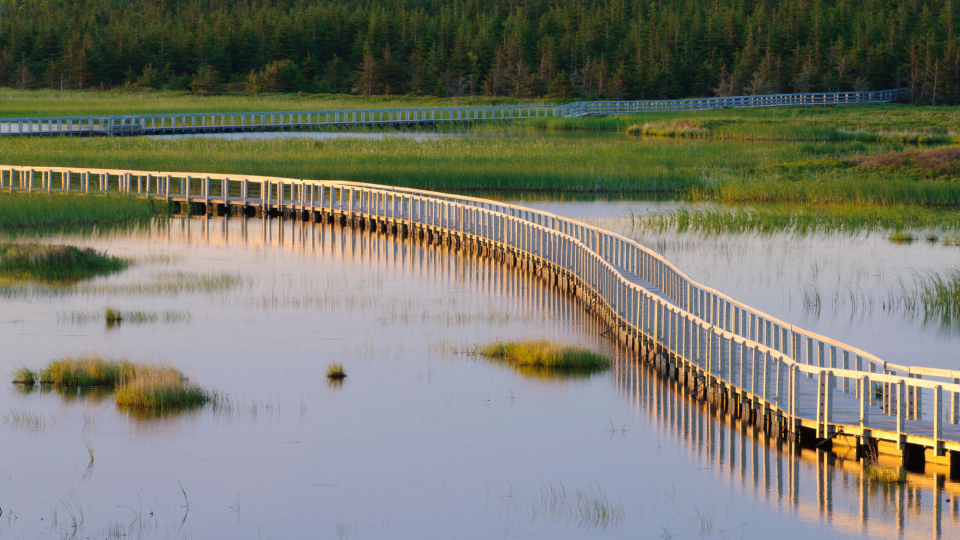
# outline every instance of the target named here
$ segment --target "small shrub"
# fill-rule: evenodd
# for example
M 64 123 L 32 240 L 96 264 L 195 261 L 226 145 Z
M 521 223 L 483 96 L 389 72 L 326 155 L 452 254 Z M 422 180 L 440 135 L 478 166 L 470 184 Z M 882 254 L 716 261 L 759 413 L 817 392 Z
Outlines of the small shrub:
M 124 319 L 121 311 L 113 308 L 105 308 L 105 319 L 108 324 L 112 324 L 120 322 Z

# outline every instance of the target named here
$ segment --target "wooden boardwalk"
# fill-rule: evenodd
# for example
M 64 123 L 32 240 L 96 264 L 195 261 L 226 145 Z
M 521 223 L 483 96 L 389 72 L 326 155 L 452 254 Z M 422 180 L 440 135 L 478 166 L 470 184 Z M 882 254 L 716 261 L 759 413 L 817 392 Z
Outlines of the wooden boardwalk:
M 929 368 L 891 362 L 831 338 L 798 328 L 692 280 L 659 254 L 624 237 L 561 216 L 489 200 L 410 189 L 348 182 L 304 180 L 256 176 L 119 170 L 0 166 L 0 190 L 19 193 L 40 192 L 103 194 L 123 194 L 162 199 L 200 213 L 282 215 L 297 219 L 348 223 L 470 246 L 494 257 L 511 261 L 588 300 L 623 344 L 697 394 L 767 429 L 787 434 L 803 444 L 843 446 L 897 456 L 906 460 L 960 471 L 960 371 Z
M 812 107 L 836 105 L 887 103 L 906 98 L 908 89 L 879 91 L 742 96 L 673 100 L 611 101 L 577 102 L 564 105 L 543 105 L 346 110 L 315 111 L 225 112 L 107 116 L 16 118 L 0 119 L 0 136 L 43 136 L 62 135 L 93 136 L 97 135 L 120 136 L 326 129 L 362 126 L 401 126 L 484 121 L 503 121 L 534 118 L 600 116 L 652 112 L 717 109 L 723 108 Z

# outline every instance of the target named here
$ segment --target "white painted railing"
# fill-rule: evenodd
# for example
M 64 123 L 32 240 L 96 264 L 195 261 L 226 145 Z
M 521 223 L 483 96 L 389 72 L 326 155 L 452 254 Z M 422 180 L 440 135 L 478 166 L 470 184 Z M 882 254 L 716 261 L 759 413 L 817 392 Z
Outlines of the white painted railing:
M 583 286 L 616 320 L 620 330 L 671 357 L 680 368 L 703 375 L 707 384 L 731 390 L 766 413 L 776 414 L 792 432 L 802 426 L 814 428 L 822 439 L 838 432 L 893 441 L 900 447 L 909 442 L 932 448 L 939 457 L 947 450 L 960 451 L 960 371 L 919 367 L 885 361 L 870 353 L 828 337 L 804 330 L 746 305 L 714 289 L 695 282 L 659 254 L 622 236 L 562 216 L 489 200 L 403 188 L 348 182 L 291 179 L 259 176 L 69 168 L 0 166 L 0 191 L 111 194 L 127 194 L 186 203 L 256 206 L 269 213 L 278 209 L 366 217 L 475 239 L 532 260 Z
M 15 118 L 0 119 L 0 136 L 85 135 L 128 135 L 317 129 L 327 127 L 372 126 L 389 126 L 496 120 L 501 121 L 532 118 L 598 116 L 665 111 L 706 110 L 724 108 L 791 107 L 809 107 L 848 104 L 870 104 L 890 102 L 906 98 L 908 89 L 866 92 L 854 92 L 744 96 L 669 100 L 615 101 L 578 102 L 565 105 L 526 105 L 479 107 L 413 108 L 315 111 L 234 112 L 135 115 Z

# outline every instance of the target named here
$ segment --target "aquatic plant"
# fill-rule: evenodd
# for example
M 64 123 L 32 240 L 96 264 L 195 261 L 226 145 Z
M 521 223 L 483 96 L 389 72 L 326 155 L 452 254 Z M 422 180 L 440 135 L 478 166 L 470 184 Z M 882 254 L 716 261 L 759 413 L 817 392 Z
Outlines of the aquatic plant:
M 38 431 L 43 430 L 56 424 L 56 417 L 52 416 L 48 418 L 43 415 L 20 409 L 13 409 L 7 414 L 2 414 L 4 423 L 16 427 L 31 431 Z
M 102 196 L 93 196 L 80 194 L 36 193 L 10 193 L 0 190 L 0 230 L 7 232 L 30 233 L 38 230 L 65 229 L 92 226 L 113 226 L 147 222 L 151 217 L 169 214 L 165 202 L 118 195 Z
M 335 363 L 331 363 L 327 366 L 326 373 L 327 378 L 333 380 L 341 380 L 346 377 L 346 373 L 343 364 L 338 362 L 333 362 Z
M 12 383 L 19 385 L 33 386 L 39 379 L 38 373 L 26 367 L 21 367 L 14 371 Z
M 129 265 L 128 261 L 91 248 L 79 248 L 69 245 L 51 245 L 27 242 L 0 244 L 0 277 L 16 279 L 29 279 L 58 282 L 70 282 L 99 275 L 103 275 L 123 270 Z
M 506 362 L 522 367 L 584 371 L 596 371 L 609 368 L 611 363 L 608 358 L 583 347 L 575 346 L 566 346 L 544 340 L 525 340 L 523 341 L 504 341 L 492 343 L 481 348 L 481 354 L 492 359 Z
M 115 402 L 118 406 L 136 409 L 180 409 L 200 406 L 209 402 L 214 399 L 214 395 L 210 392 L 195 384 L 189 383 L 181 372 L 172 369 L 157 369 L 138 374 L 136 377 L 120 385 L 115 395 Z
M 89 354 L 84 356 L 58 359 L 47 364 L 34 379 L 42 385 L 60 388 L 79 388 L 104 387 L 117 390 L 113 398 L 118 406 L 139 409 L 175 409 L 202 405 L 214 399 L 216 394 L 189 382 L 184 374 L 172 366 L 133 362 L 123 359 L 111 359 Z
M 887 205 L 846 203 L 836 204 L 790 204 L 772 203 L 751 206 L 697 207 L 685 205 L 672 210 L 650 213 L 631 212 L 626 216 L 632 227 L 658 230 L 697 231 L 709 234 L 718 233 L 761 233 L 788 232 L 799 234 L 818 232 L 853 232 L 887 229 L 900 229 L 902 235 L 910 235 L 904 229 L 927 229 L 960 230 L 960 209 L 940 209 L 914 205 Z

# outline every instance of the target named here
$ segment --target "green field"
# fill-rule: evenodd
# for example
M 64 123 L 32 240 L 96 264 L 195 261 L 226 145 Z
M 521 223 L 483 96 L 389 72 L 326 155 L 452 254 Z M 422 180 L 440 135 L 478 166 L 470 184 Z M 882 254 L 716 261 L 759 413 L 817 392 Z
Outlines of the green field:
M 551 197 L 573 194 L 630 197 L 664 197 L 735 204 L 771 203 L 775 205 L 711 213 L 668 214 L 647 218 L 647 225 L 714 230 L 805 228 L 845 229 L 906 227 L 959 229 L 956 208 L 960 207 L 960 168 L 950 165 L 960 161 L 955 147 L 908 144 L 910 140 L 948 141 L 956 138 L 960 112 L 957 108 L 884 105 L 802 109 L 753 109 L 651 114 L 621 117 L 532 120 L 453 126 L 466 136 L 313 139 L 308 137 L 222 138 L 0 138 L 0 164 L 261 175 L 310 179 L 346 180 L 447 191 L 492 194 L 515 191 Z M 280 95 L 203 97 L 167 92 L 123 93 L 99 92 L 8 92 L 9 99 L 0 99 L 0 110 L 88 113 L 207 110 L 248 110 L 453 105 L 452 99 Z M 87 198 L 82 204 L 60 197 L 0 195 L 0 224 L 18 228 L 121 223 L 148 217 L 161 210 L 139 202 Z M 645 132 L 671 135 L 658 137 L 634 136 L 625 132 L 642 120 Z M 487 104 L 508 102 L 484 98 L 469 103 Z
M 187 92 L 161 91 L 132 92 L 116 91 L 64 91 L 50 90 L 24 91 L 0 88 L 0 118 L 108 115 L 247 112 L 404 108 L 561 103 L 556 100 L 534 99 L 517 99 L 506 97 L 483 97 L 441 98 L 409 96 L 379 96 L 367 97 L 344 94 L 258 94 L 199 95 Z

